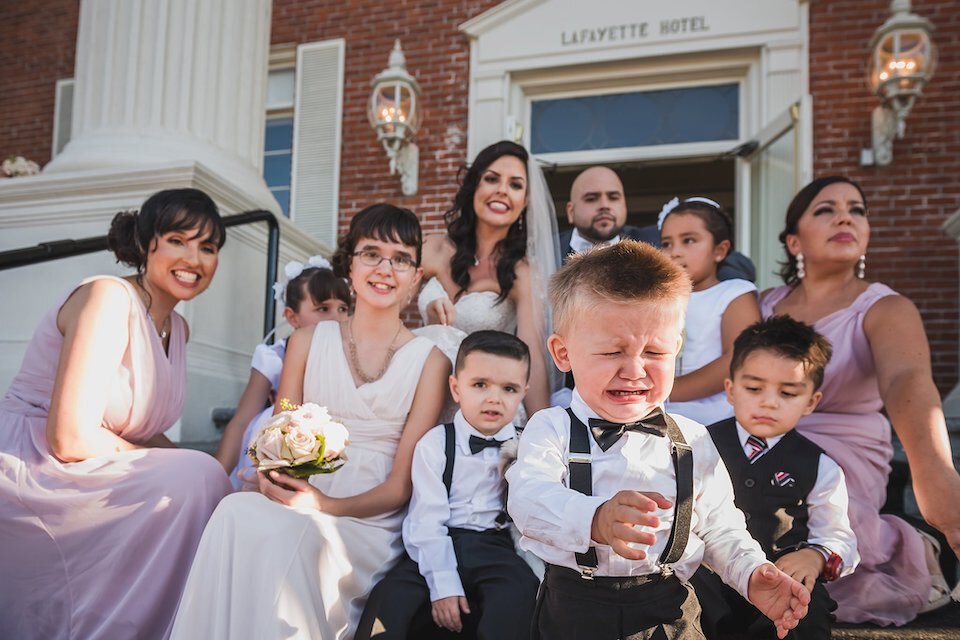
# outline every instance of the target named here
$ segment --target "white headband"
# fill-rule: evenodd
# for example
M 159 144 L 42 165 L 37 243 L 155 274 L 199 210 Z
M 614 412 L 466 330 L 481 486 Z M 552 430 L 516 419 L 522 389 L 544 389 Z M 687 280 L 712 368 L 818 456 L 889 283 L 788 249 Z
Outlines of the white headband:
M 666 217 L 670 213 L 682 202 L 675 196 L 674 198 L 664 204 L 658 216 L 657 227 L 661 230 Z M 719 210 L 723 210 L 720 204 L 713 200 L 705 197 L 696 196 L 684 199 L 682 203 L 695 202 L 701 202 L 712 206 Z

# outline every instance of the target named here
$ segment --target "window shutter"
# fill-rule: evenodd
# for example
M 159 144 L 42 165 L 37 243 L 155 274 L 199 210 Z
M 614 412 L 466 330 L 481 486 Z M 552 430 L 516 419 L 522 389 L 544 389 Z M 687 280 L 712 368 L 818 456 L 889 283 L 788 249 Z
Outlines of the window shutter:
M 300 227 L 331 247 L 336 244 L 338 215 L 342 106 L 344 75 L 345 42 L 342 38 L 300 45 L 297 50 L 293 152 L 291 192 L 291 219 Z
M 55 105 L 52 149 L 51 158 L 57 156 L 71 139 L 72 131 L 72 113 L 74 89 L 74 79 L 57 80 L 55 92 Z

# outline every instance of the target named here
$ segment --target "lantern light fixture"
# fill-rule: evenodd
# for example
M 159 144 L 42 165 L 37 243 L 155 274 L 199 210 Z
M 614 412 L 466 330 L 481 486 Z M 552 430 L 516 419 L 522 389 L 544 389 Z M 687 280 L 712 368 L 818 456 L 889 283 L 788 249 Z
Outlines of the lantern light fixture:
M 871 89 L 879 98 L 881 102 L 872 112 L 872 148 L 863 150 L 860 164 L 885 166 L 891 163 L 893 155 L 893 140 L 904 136 L 907 116 L 923 88 L 933 75 L 936 65 L 936 49 L 930 35 L 934 28 L 930 21 L 911 12 L 911 0 L 892 0 L 890 4 L 891 17 L 874 33 L 870 44 L 871 56 L 867 80 Z
M 417 194 L 419 151 L 414 139 L 420 125 L 422 114 L 419 102 L 420 88 L 415 78 L 408 73 L 405 66 L 406 61 L 398 38 L 390 54 L 388 66 L 371 80 L 372 89 L 368 112 L 368 118 L 387 154 L 391 175 L 399 174 L 401 178 L 402 194 L 408 196 Z

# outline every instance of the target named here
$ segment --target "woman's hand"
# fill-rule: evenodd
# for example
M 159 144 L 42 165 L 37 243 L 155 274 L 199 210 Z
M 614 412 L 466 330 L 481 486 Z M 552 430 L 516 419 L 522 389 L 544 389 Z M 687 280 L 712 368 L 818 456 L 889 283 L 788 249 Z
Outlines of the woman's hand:
M 439 324 L 447 326 L 453 325 L 456 320 L 456 311 L 454 305 L 448 297 L 444 296 L 430 302 L 427 306 L 427 324 Z
M 294 478 L 284 473 L 273 470 L 258 474 L 259 490 L 262 494 L 274 501 L 287 506 L 297 508 L 308 508 L 323 512 L 327 496 L 314 487 L 306 480 Z

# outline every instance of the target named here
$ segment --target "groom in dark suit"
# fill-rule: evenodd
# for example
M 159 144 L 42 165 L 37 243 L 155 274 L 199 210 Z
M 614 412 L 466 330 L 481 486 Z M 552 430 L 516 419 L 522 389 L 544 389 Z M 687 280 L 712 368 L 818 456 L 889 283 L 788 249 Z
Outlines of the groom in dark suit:
M 559 245 L 561 249 L 561 259 L 564 264 L 571 253 L 585 250 L 599 244 L 613 244 L 624 238 L 631 238 L 659 247 L 661 234 L 655 224 L 642 228 L 626 224 L 627 210 L 622 182 L 616 173 L 608 167 L 597 165 L 585 169 L 574 180 L 566 210 L 568 221 L 573 227 L 559 234 Z M 739 278 L 755 281 L 755 267 L 750 259 L 733 250 L 719 267 L 718 276 L 720 280 Z

